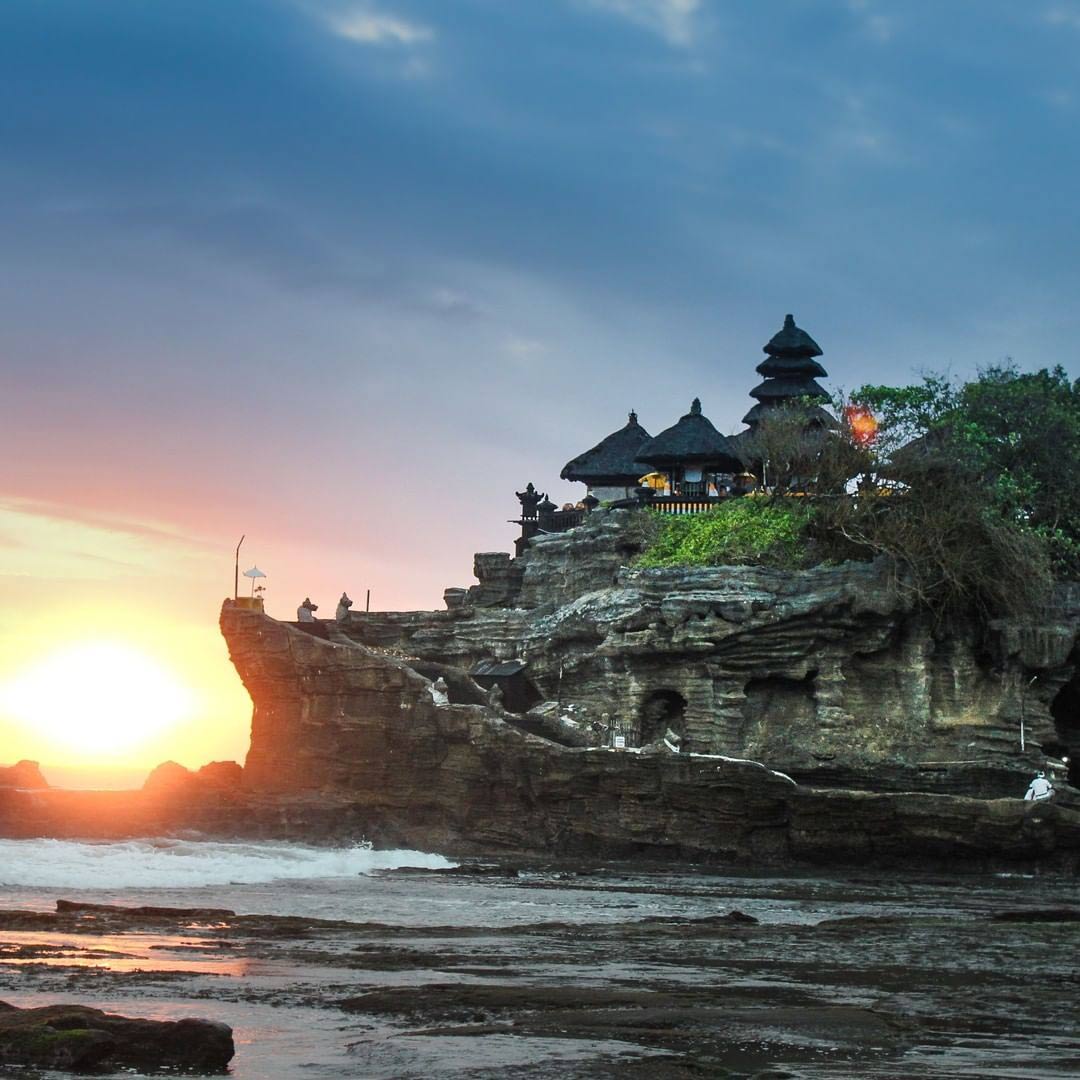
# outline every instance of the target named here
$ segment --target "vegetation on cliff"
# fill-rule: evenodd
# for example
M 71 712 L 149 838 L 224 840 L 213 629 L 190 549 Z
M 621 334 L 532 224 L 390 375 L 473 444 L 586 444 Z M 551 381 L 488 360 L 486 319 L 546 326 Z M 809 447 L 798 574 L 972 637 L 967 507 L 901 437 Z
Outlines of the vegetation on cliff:
M 705 514 L 667 517 L 656 521 L 655 530 L 648 547 L 639 560 L 637 565 L 651 567 L 757 564 L 789 568 L 797 567 L 806 562 L 808 526 L 813 515 L 812 507 L 804 501 L 748 497 L 727 502 Z
M 763 470 L 770 497 L 735 500 L 706 515 L 662 520 L 639 564 L 644 566 L 709 565 L 749 563 L 789 567 L 846 559 L 890 558 L 896 567 L 896 586 L 939 617 L 962 612 L 984 617 L 1031 615 L 1045 600 L 1055 577 L 1080 577 L 1080 405 L 1080 380 L 1071 383 L 1061 367 L 1023 374 L 1011 366 L 995 366 L 964 384 L 933 374 L 908 387 L 862 386 L 841 406 L 836 430 L 807 429 L 805 412 L 797 406 L 775 410 L 743 444 L 748 462 Z

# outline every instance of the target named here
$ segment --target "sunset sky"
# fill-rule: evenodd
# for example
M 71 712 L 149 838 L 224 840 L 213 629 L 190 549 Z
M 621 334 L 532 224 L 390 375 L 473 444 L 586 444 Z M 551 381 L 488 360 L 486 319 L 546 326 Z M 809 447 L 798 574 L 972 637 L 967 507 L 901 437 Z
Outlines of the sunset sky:
M 381 608 L 440 606 L 443 586 L 470 584 L 473 551 L 510 549 L 516 491 L 530 479 L 560 502 L 584 492 L 557 480 L 562 464 L 623 423 L 632 406 L 653 434 L 676 420 L 696 394 L 720 430 L 738 431 L 762 347 L 789 311 L 821 343 L 832 389 L 946 369 L 962 377 L 1009 356 L 1025 369 L 1059 362 L 1076 376 L 1080 288 L 1080 1 L 914 0 L 4 0 L 0 10 L 0 396 L 4 409 L 0 512 L 0 764 L 26 757 L 83 770 L 244 757 L 250 709 L 215 627 L 220 600 L 232 590 L 233 546 L 246 533 L 241 564 L 266 569 L 269 612 L 289 618 L 307 593 L 330 615 L 342 589 Z M 48 696 L 113 670 L 87 647 L 134 650 L 161 675 L 145 684 L 146 725 L 115 745 L 50 733 L 26 712 L 28 695 L 92 732 L 98 703 Z M 112 685 L 92 692 L 125 697 L 120 659 Z

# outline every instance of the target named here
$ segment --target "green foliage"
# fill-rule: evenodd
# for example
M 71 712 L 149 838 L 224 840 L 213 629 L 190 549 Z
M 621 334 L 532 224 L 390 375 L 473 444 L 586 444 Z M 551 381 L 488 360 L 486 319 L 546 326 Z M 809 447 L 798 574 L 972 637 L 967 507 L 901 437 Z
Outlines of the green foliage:
M 704 514 L 680 516 L 654 515 L 658 520 L 655 538 L 636 564 L 646 567 L 758 564 L 792 568 L 802 564 L 806 556 L 808 527 L 814 512 L 805 500 L 790 498 L 773 500 L 757 497 L 748 497 L 731 500 Z
M 912 485 L 933 481 L 932 470 L 960 478 L 977 491 L 986 509 L 1032 532 L 1042 541 L 1055 573 L 1073 577 L 1080 576 L 1080 468 L 1080 380 L 1071 381 L 1061 367 L 1023 374 L 1010 364 L 985 368 L 974 381 L 959 386 L 938 375 L 925 376 L 920 385 L 899 388 L 863 387 L 853 397 L 876 412 L 880 425 L 879 456 L 889 456 L 901 442 L 919 438 L 931 452 L 918 458 L 916 475 L 900 476 Z
M 905 387 L 895 387 L 880 385 L 864 385 L 851 394 L 851 404 L 868 408 L 873 413 L 879 424 L 876 445 L 879 453 L 888 453 L 913 439 L 921 437 L 933 428 L 938 427 L 957 405 L 957 386 L 944 375 L 927 373 L 919 384 Z
M 878 421 L 877 439 L 867 447 L 842 419 L 833 429 L 808 429 L 804 410 L 778 411 L 744 444 L 752 461 L 766 462 L 773 496 L 735 499 L 702 516 L 658 517 L 651 530 L 643 530 L 642 566 L 697 566 L 754 563 L 792 568 L 816 562 L 887 556 L 896 572 L 896 587 L 938 618 L 1030 616 L 1045 602 L 1054 576 L 1080 577 L 1080 380 L 1071 381 L 1061 367 L 1024 374 L 1009 365 L 986 368 L 968 384 L 933 374 L 908 387 L 863 386 L 850 396 L 851 405 L 868 407 Z M 785 490 L 805 492 L 806 498 L 780 497 Z

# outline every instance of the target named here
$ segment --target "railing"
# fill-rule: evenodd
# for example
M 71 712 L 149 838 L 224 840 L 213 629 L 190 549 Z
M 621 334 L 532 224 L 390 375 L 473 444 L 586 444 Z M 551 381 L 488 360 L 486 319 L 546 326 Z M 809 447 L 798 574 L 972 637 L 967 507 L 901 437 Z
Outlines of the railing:
M 567 531 L 583 523 L 588 513 L 585 509 L 574 509 L 572 510 L 558 510 L 540 513 L 535 517 L 518 519 L 513 522 L 521 526 L 522 532 L 515 544 L 516 556 L 521 556 L 529 540 L 538 534 L 555 533 Z
M 687 515 L 704 513 L 727 501 L 732 496 L 694 496 L 672 495 L 670 496 L 655 496 L 646 503 L 648 508 L 660 513 L 671 515 Z
M 541 531 L 552 532 L 559 532 L 566 531 L 583 523 L 587 513 L 584 509 L 574 509 L 572 510 L 558 510 L 548 515 L 540 514 L 538 521 Z

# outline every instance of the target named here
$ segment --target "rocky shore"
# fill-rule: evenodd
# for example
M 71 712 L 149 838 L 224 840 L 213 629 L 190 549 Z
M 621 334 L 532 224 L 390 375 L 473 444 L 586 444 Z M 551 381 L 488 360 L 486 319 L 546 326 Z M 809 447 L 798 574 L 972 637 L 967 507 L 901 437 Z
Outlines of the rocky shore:
M 1072 1013 L 1075 994 L 1074 945 L 1080 918 L 1074 886 L 1050 880 L 935 879 L 885 876 L 721 878 L 690 869 L 644 875 L 627 866 L 501 863 L 383 875 L 367 888 L 364 913 L 349 920 L 71 902 L 51 911 L 0 911 L 0 996 L 26 1003 L 75 997 L 126 1001 L 128 1011 L 184 1008 L 223 1018 L 241 1034 L 231 1072 L 240 1079 L 300 1073 L 300 1063 L 327 1076 L 384 1078 L 410 1076 L 631 1077 L 671 1080 L 702 1076 L 899 1078 L 1011 1075 L 1039 1078 L 1066 1075 L 1080 1057 Z M 406 889 L 412 898 L 409 923 L 373 919 L 381 892 Z M 100 1012 L 59 1007 L 27 1018 L 103 1024 Z M 474 920 L 440 923 L 436 915 L 460 892 Z M 528 909 L 551 914 L 521 919 Z
M 794 572 L 745 567 L 644 571 L 630 565 L 642 541 L 632 513 L 597 513 L 568 533 L 536 537 L 520 558 L 490 553 L 476 556 L 477 586 L 448 591 L 446 611 L 350 614 L 344 621 L 294 625 L 225 601 L 219 621 L 233 662 L 255 705 L 246 764 L 214 763 L 194 773 L 168 762 L 137 792 L 69 792 L 0 784 L 0 837 L 113 837 L 177 834 L 370 843 L 454 854 L 504 853 L 695 860 L 743 866 L 953 866 L 992 870 L 1037 867 L 1072 873 L 1080 866 L 1080 793 L 1069 786 L 1069 758 L 1080 755 L 1080 680 L 1077 676 L 1080 596 L 1064 586 L 1038 622 L 940 627 L 911 607 L 885 563 L 853 563 Z M 1035 768 L 1049 768 L 1057 786 L 1054 800 L 1032 804 L 1021 799 Z M 490 671 L 511 673 L 493 693 Z M 448 688 L 441 702 L 433 688 L 437 678 Z

